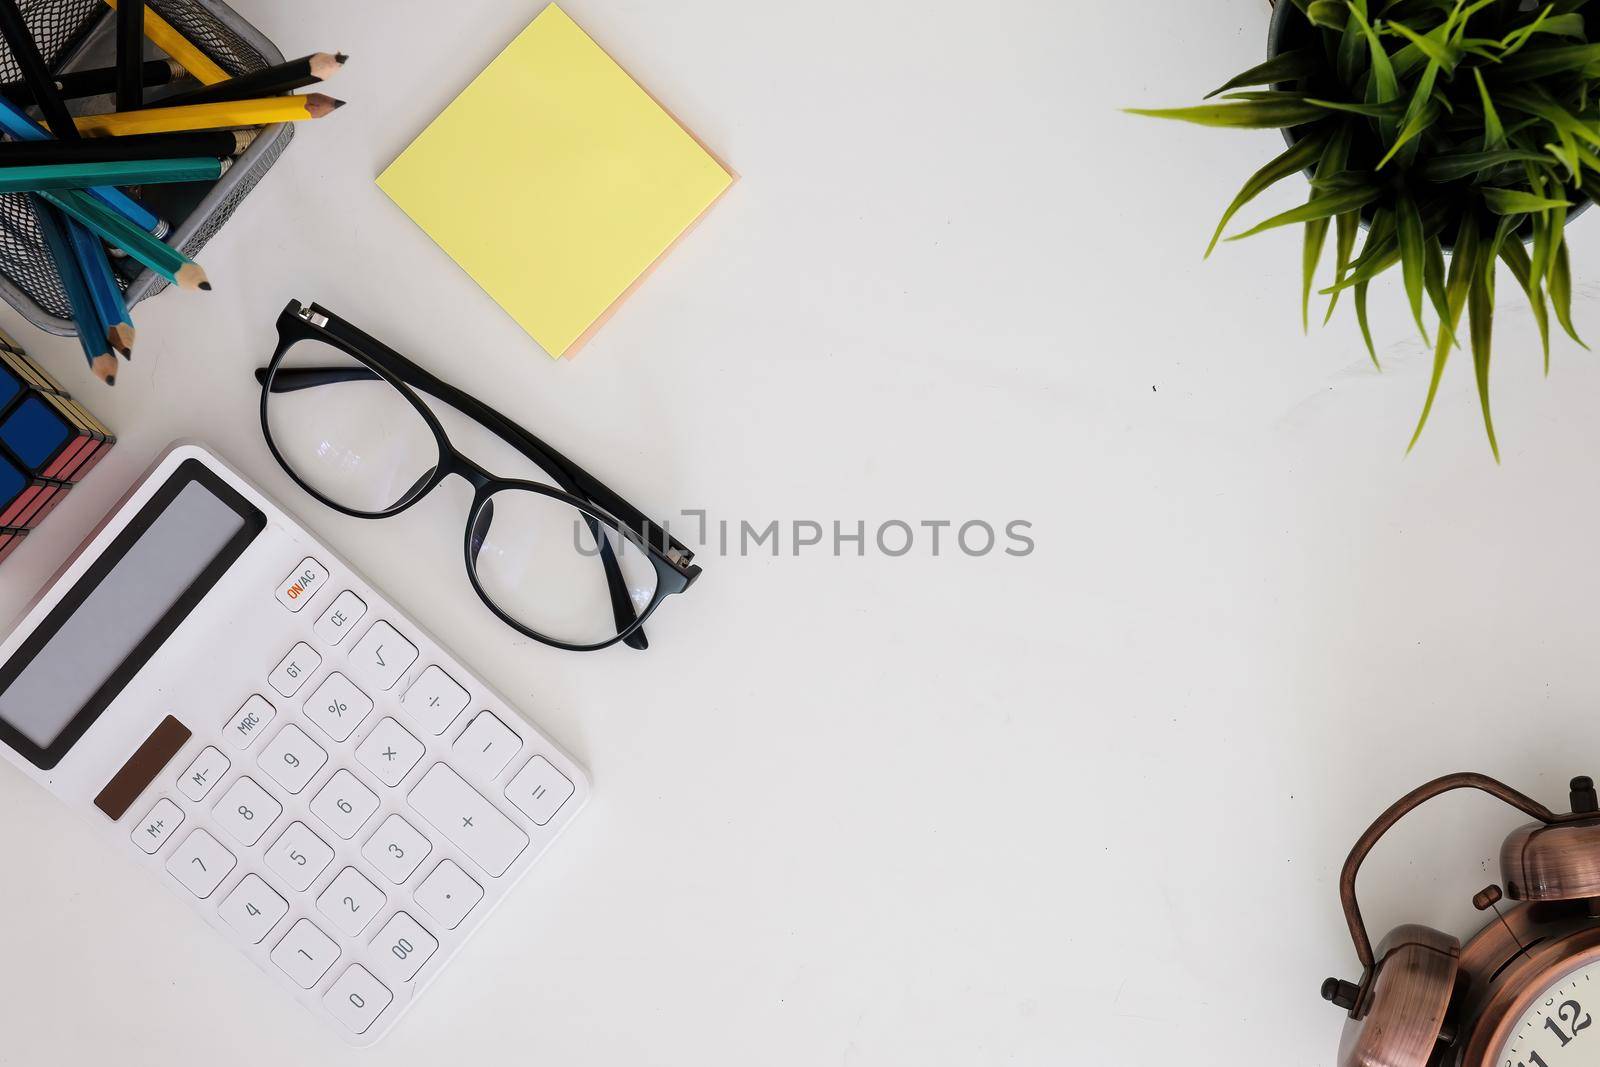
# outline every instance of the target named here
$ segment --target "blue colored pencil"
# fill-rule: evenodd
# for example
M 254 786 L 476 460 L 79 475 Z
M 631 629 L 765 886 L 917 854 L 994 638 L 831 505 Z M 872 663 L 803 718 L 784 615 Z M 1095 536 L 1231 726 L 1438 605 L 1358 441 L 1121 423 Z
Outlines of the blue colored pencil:
M 111 386 L 115 381 L 116 359 L 103 345 L 108 336 L 106 323 L 102 321 L 65 231 L 64 221 L 55 208 L 31 194 L 29 198 L 42 235 L 68 299 L 86 360 L 96 376 Z
M 89 193 L 138 226 L 159 238 L 165 237 L 170 228 L 167 223 L 156 216 L 148 209 L 120 190 L 113 187 L 95 187 Z M 52 139 L 50 133 L 28 116 L 19 107 L 0 96 L 0 129 L 21 141 L 39 141 Z
M 116 281 L 103 244 L 99 237 L 75 219 L 67 217 L 65 221 L 68 238 L 98 312 L 107 324 L 107 339 L 110 346 L 130 358 L 135 332 L 123 294 Z

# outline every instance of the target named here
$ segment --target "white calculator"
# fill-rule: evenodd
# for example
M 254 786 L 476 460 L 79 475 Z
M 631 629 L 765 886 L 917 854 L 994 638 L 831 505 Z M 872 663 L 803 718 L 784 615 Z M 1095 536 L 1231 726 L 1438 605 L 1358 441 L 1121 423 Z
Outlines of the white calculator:
M 0 752 L 29 777 L 93 820 L 124 853 L 162 879 L 253 962 L 356 1046 L 381 1038 L 582 806 L 590 790 L 582 769 L 290 516 L 204 448 L 185 443 L 172 448 L 59 573 L 0 647 Z

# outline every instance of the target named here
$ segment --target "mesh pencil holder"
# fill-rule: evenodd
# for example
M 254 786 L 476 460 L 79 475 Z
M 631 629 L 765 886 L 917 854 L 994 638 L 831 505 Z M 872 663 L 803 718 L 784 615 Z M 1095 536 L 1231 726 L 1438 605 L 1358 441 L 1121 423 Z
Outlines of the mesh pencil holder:
M 150 209 L 172 225 L 166 240 L 193 259 L 282 153 L 293 135 L 290 123 L 267 126 L 217 181 L 146 187 L 140 197 Z M 36 326 L 56 335 L 75 334 L 68 301 L 24 194 L 0 194 L 0 297 Z M 46 62 L 54 72 L 113 65 L 115 58 L 115 14 L 102 0 L 22 0 L 23 15 Z M 230 75 L 245 74 L 283 61 L 282 52 L 221 0 L 146 0 L 146 4 Z M 115 272 L 129 306 L 166 288 L 168 281 L 131 260 L 123 260 Z M 114 110 L 110 96 L 67 101 L 74 114 Z M 9 49 L 0 42 L 0 82 L 21 78 L 21 70 Z M 146 56 L 159 55 L 147 42 Z

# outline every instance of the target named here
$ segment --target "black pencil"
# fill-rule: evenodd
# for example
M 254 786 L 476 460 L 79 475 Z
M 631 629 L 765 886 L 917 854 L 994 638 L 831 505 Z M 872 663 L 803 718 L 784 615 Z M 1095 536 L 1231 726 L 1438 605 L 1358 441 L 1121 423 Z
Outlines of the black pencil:
M 0 35 L 5 38 L 26 82 L 31 86 L 36 101 L 56 138 L 62 140 L 77 140 L 77 131 L 24 19 L 14 0 L 0 0 Z
M 87 138 L 76 141 L 0 141 L 0 167 L 66 163 L 111 162 L 136 159 L 175 159 L 199 157 L 226 158 L 237 155 L 251 144 L 259 131 L 252 130 L 225 130 L 220 131 L 150 134 L 123 137 Z
M 59 95 L 66 100 L 114 93 L 117 87 L 118 67 L 101 67 L 56 74 L 54 81 Z M 141 65 L 144 86 L 151 87 L 164 85 L 185 76 L 186 72 L 176 61 L 169 59 L 151 59 Z M 0 94 L 20 106 L 26 106 L 35 102 L 34 95 L 24 80 L 0 83 Z
M 283 94 L 321 81 L 337 73 L 348 58 L 345 54 L 316 53 L 217 83 L 181 92 L 150 102 L 149 106 L 158 107 L 250 99 Z
M 137 110 L 143 107 L 143 80 L 141 68 L 144 44 L 144 0 L 120 0 L 116 9 L 116 110 L 121 111 Z

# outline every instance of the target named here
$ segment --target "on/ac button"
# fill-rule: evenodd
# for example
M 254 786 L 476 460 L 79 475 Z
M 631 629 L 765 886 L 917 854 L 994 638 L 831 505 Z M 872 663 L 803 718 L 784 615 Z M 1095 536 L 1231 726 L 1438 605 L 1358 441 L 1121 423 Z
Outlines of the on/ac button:
M 321 564 L 311 557 L 306 557 L 277 589 L 276 594 L 278 601 L 292 612 L 297 612 L 308 602 L 327 580 L 328 572 Z

